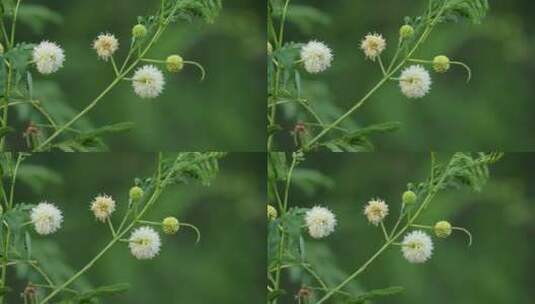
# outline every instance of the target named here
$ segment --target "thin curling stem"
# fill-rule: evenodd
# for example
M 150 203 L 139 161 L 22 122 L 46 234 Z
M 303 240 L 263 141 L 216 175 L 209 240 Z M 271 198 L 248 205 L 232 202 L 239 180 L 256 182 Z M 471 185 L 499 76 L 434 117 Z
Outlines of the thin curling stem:
M 190 228 L 194 230 L 196 234 L 196 243 L 197 245 L 200 241 L 201 237 L 201 233 L 200 231 L 195 225 L 187 223 L 180 223 L 179 226 L 189 227 Z
M 184 61 L 184 64 L 190 64 L 196 66 L 199 70 L 201 72 L 201 76 L 200 81 L 203 81 L 205 79 L 206 73 L 205 69 L 204 68 L 200 63 L 193 61 Z

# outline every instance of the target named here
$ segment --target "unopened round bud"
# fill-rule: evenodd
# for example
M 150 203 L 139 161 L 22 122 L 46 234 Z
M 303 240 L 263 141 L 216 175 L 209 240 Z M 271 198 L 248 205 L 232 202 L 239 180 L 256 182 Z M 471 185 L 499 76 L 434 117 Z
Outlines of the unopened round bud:
M 434 229 L 435 235 L 440 238 L 446 238 L 450 235 L 452 231 L 452 227 L 450 223 L 446 221 L 440 221 L 435 224 Z
M 143 197 L 144 193 L 143 189 L 137 186 L 135 186 L 130 189 L 129 194 L 130 199 L 135 202 L 136 201 L 140 200 Z
M 416 203 L 417 197 L 417 195 L 412 191 L 405 191 L 402 195 L 402 200 L 403 204 L 407 205 L 411 205 L 415 203 Z
M 180 229 L 180 225 L 178 219 L 174 217 L 166 217 L 162 222 L 163 229 L 164 233 L 169 234 L 176 234 L 179 229 Z
M 277 218 L 278 214 L 277 210 L 271 205 L 268 204 L 267 207 L 267 219 L 269 220 L 273 220 Z
M 182 57 L 178 55 L 172 55 L 166 58 L 166 66 L 168 71 L 171 72 L 178 72 L 182 69 L 184 65 L 184 61 Z
M 414 28 L 411 26 L 406 24 L 402 26 L 401 27 L 399 33 L 401 38 L 403 39 L 407 39 L 413 36 L 415 31 L 414 32 Z
M 132 33 L 133 37 L 138 38 L 143 38 L 147 33 L 148 32 L 146 27 L 145 26 L 141 24 L 136 24 L 132 29 Z
M 270 55 L 272 54 L 273 50 L 273 48 L 270 42 L 267 42 L 267 54 Z
M 439 73 L 443 73 L 449 70 L 450 66 L 450 60 L 447 56 L 441 55 L 437 56 L 433 59 L 433 67 L 435 71 Z

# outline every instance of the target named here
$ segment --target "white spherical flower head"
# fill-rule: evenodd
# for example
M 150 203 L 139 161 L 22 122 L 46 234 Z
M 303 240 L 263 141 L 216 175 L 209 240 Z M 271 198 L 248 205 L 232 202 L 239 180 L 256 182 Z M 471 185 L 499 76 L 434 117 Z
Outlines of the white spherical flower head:
M 151 259 L 158 255 L 161 246 L 161 242 L 159 234 L 152 228 L 147 226 L 143 226 L 133 231 L 129 239 L 129 247 L 132 254 L 138 259 L 142 260 L 147 259 Z
M 96 51 L 98 56 L 102 59 L 106 61 L 117 51 L 119 47 L 119 43 L 115 36 L 107 33 L 108 34 L 101 34 L 95 39 L 93 43 L 93 47 Z
M 56 232 L 61 226 L 63 219 L 62 213 L 57 207 L 52 204 L 45 202 L 40 202 L 36 207 L 32 208 L 30 215 L 31 220 L 37 233 L 43 235 L 47 235 Z
M 408 260 L 411 263 L 424 263 L 431 257 L 433 249 L 433 245 L 431 237 L 424 232 L 419 230 L 411 232 L 404 237 L 402 244 L 402 251 L 404 258 Z
M 333 59 L 333 55 L 331 49 L 323 43 L 318 41 L 311 41 L 304 45 L 301 49 L 300 55 L 304 65 L 306 71 L 313 74 L 321 72 L 325 70 L 330 67 Z
M 430 75 L 427 70 L 420 65 L 412 65 L 403 70 L 400 78 L 399 83 L 402 93 L 409 98 L 420 98 L 426 95 L 429 91 L 432 83 Z
M 364 39 L 361 42 L 361 46 L 360 46 L 364 53 L 367 58 L 373 61 L 386 49 L 386 41 L 381 35 L 376 33 L 372 34 L 371 33 L 366 35 Z
M 38 45 L 34 47 L 32 55 L 33 61 L 36 65 L 38 71 L 43 74 L 49 74 L 53 73 L 57 71 L 62 67 L 65 60 L 65 55 L 63 49 L 55 43 L 47 41 L 43 41 Z
M 306 212 L 305 217 L 305 222 L 309 233 L 311 237 L 316 238 L 322 238 L 327 236 L 334 232 L 337 222 L 334 214 L 328 209 L 320 206 L 316 206 Z
M 375 225 L 378 225 L 389 213 L 389 208 L 387 204 L 382 200 L 378 199 L 375 199 L 368 202 L 364 209 L 364 213 L 366 216 L 369 222 Z
M 135 93 L 142 98 L 154 98 L 158 96 L 162 93 L 165 84 L 165 80 L 163 74 L 159 69 L 152 65 L 145 65 L 137 70 L 134 75 L 132 81 Z
M 102 222 L 105 222 L 111 215 L 115 211 L 116 205 L 115 201 L 110 196 L 104 195 L 98 195 L 91 203 L 91 210 L 94 214 L 96 218 Z

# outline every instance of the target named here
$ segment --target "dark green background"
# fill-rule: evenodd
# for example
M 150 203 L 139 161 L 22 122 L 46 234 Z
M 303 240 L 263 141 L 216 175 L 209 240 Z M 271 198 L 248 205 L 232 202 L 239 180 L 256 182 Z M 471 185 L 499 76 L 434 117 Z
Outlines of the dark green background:
M 203 150 L 261 151 L 265 144 L 265 81 L 265 4 L 255 1 L 233 0 L 224 2 L 224 9 L 214 24 L 207 25 L 202 22 L 173 24 L 147 57 L 154 59 L 164 59 L 170 54 L 179 53 L 187 60 L 194 60 L 203 64 L 207 71 L 207 79 L 199 84 L 199 72 L 189 65 L 179 74 L 165 74 L 167 82 L 163 95 L 153 100 L 143 100 L 135 95 L 130 82 L 124 82 L 111 92 L 89 116 L 95 127 L 126 121 L 135 122 L 134 131 L 107 137 L 106 141 L 112 151 Z M 41 33 L 35 33 L 23 25 L 18 27 L 18 41 L 38 42 L 45 39 L 55 41 L 64 47 L 67 57 L 65 67 L 52 76 L 33 74 L 36 81 L 56 82 L 58 91 L 53 98 L 43 99 L 44 108 L 58 97 L 76 109 L 82 109 L 111 82 L 113 75 L 110 64 L 99 60 L 90 44 L 100 32 L 111 32 L 117 36 L 121 44 L 117 59 L 125 56 L 133 25 L 137 23 L 137 16 L 152 14 L 160 2 L 135 0 L 109 1 L 31 1 L 31 4 L 41 4 L 53 9 L 64 18 L 60 24 L 47 24 Z M 29 123 L 23 120 L 17 128 L 18 137 Z
M 467 247 L 467 240 L 464 234 L 456 232 L 448 239 L 434 239 L 435 250 L 431 258 L 426 264 L 409 264 L 403 257 L 398 247 L 390 248 L 367 269 L 356 282 L 362 291 L 393 286 L 402 286 L 407 289 L 402 294 L 378 300 L 373 303 L 433 303 L 437 304 L 508 303 L 530 303 L 535 295 L 532 285 L 532 270 L 535 266 L 533 244 L 535 209 L 535 192 L 532 186 L 535 158 L 533 153 L 509 153 L 491 169 L 491 179 L 480 194 L 466 190 L 441 192 L 431 204 L 419 222 L 423 224 L 432 224 L 438 220 L 447 219 L 455 226 L 461 226 L 471 230 L 474 239 L 471 247 Z M 322 205 L 329 207 L 337 216 L 338 224 L 336 231 L 329 237 L 318 241 L 306 236 L 308 252 L 325 257 L 316 261 L 316 267 L 320 272 L 323 265 L 333 264 L 347 273 L 353 272 L 380 247 L 383 237 L 380 229 L 368 223 L 363 213 L 364 205 L 372 198 L 380 197 L 389 204 L 391 213 L 386 220 L 387 227 L 392 227 L 398 214 L 402 192 L 406 189 L 406 183 L 421 181 L 427 177 L 429 170 L 429 155 L 424 153 L 386 153 L 336 154 L 320 153 L 308 156 L 302 167 L 318 169 L 333 180 L 333 188 L 321 188 L 312 196 L 305 195 L 295 185 L 290 196 L 291 205 L 307 207 Z M 439 154 L 443 159 L 449 154 Z M 295 303 L 288 296 L 288 303 Z
M 402 95 L 396 81 L 387 84 L 350 118 L 362 126 L 391 121 L 399 121 L 402 125 L 399 131 L 385 135 L 378 135 L 371 138 L 379 151 L 405 150 L 412 151 L 423 151 L 430 148 L 448 151 L 498 149 L 509 151 L 529 151 L 535 149 L 535 138 L 532 131 L 535 126 L 535 106 L 533 102 L 533 75 L 535 71 L 535 39 L 533 25 L 534 2 L 525 0 L 509 1 L 490 1 L 491 10 L 480 26 L 463 23 L 439 25 L 417 54 L 417 58 L 430 59 L 439 54 L 446 54 L 452 59 L 466 62 L 473 69 L 473 80 L 467 85 L 465 71 L 458 66 L 445 74 L 432 73 L 433 84 L 430 94 L 419 100 L 409 100 Z M 428 1 L 359 1 L 349 0 L 327 1 L 306 1 L 294 0 L 293 4 L 312 5 L 330 16 L 330 23 L 314 26 L 305 34 L 292 25 L 288 26 L 285 41 L 305 42 L 312 39 L 324 40 L 334 51 L 334 60 L 332 68 L 321 74 L 313 76 L 305 75 L 306 79 L 326 83 L 329 89 L 327 97 L 342 109 L 347 110 L 369 90 L 381 77 L 378 65 L 366 60 L 359 47 L 360 40 L 369 32 L 383 33 L 389 45 L 382 58 L 391 58 L 394 52 L 399 28 L 405 16 L 419 16 Z M 320 104 L 325 98 L 310 101 Z M 291 131 L 292 126 L 288 125 L 286 131 Z
M 124 295 L 103 299 L 103 303 L 256 303 L 265 296 L 265 275 L 262 271 L 265 267 L 265 158 L 262 153 L 238 153 L 229 155 L 220 162 L 221 172 L 209 188 L 195 184 L 171 186 L 149 214 L 148 219 L 158 221 L 166 216 L 174 215 L 183 221 L 197 225 L 202 233 L 202 241 L 196 247 L 194 231 L 183 229 L 175 236 L 161 235 L 163 244 L 161 254 L 152 260 L 139 261 L 132 256 L 126 244 L 122 243 L 112 249 L 84 276 L 82 281 L 97 286 L 126 282 L 131 283 L 132 288 Z M 75 269 L 80 269 L 104 246 L 111 237 L 106 225 L 97 222 L 89 209 L 90 203 L 94 196 L 103 193 L 111 195 L 116 199 L 118 210 L 113 218 L 118 219 L 126 203 L 127 193 L 135 178 L 152 175 L 155 155 L 147 153 L 106 153 L 102 154 L 47 154 L 35 155 L 26 162 L 32 164 L 46 164 L 47 168 L 54 170 L 61 176 L 62 184 L 47 183 L 41 194 L 32 193 L 24 184 L 20 184 L 16 197 L 17 202 L 37 203 L 43 199 L 56 203 L 64 212 L 65 219 L 62 229 L 54 235 L 43 237 L 34 234 L 34 242 L 40 239 L 51 240 L 57 243 L 61 253 L 53 259 L 62 259 Z M 10 303 L 20 303 L 19 293 L 22 289 L 15 289 Z M 25 282 L 19 281 L 15 288 L 23 288 Z M 49 259 L 40 264 L 55 263 Z M 11 280 L 15 280 L 11 271 Z

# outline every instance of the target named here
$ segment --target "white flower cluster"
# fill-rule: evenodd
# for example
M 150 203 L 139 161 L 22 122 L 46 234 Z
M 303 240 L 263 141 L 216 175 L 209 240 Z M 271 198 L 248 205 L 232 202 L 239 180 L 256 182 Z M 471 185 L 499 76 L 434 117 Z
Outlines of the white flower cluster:
M 104 222 L 108 219 L 115 210 L 116 204 L 112 197 L 105 195 L 98 195 L 91 204 L 91 210 L 99 221 Z
M 39 45 L 35 46 L 33 50 L 32 56 L 33 61 L 36 65 L 37 70 L 41 73 L 47 75 L 58 71 L 62 67 L 65 60 L 65 55 L 63 50 L 60 46 L 53 42 L 43 41 Z
M 423 231 L 417 230 L 409 233 L 405 236 L 402 242 L 401 247 L 402 252 L 405 259 L 411 263 L 424 263 L 431 257 L 433 249 L 433 243 L 431 237 Z
M 107 33 L 105 34 L 101 34 L 94 40 L 93 44 L 93 48 L 97 53 L 99 57 L 105 61 L 108 61 L 119 48 L 119 43 L 116 37 L 111 34 Z
M 133 231 L 129 239 L 129 247 L 132 253 L 136 258 L 141 260 L 146 259 L 151 259 L 158 255 L 161 246 L 161 242 L 159 234 L 152 228 L 147 226 L 142 226 Z
M 162 93 L 165 84 L 165 80 L 163 74 L 159 69 L 152 65 L 146 65 L 139 68 L 134 74 L 132 81 L 132 83 L 135 93 L 142 98 L 154 98 L 158 96 Z
M 426 95 L 429 91 L 432 83 L 430 75 L 428 71 L 420 65 L 413 65 L 406 68 L 402 71 L 399 83 L 402 93 L 409 98 L 420 98 Z
M 364 213 L 366 216 L 369 222 L 377 226 L 378 224 L 382 222 L 385 217 L 389 214 L 389 208 L 387 204 L 382 200 L 378 199 L 375 199 L 368 202 L 364 209 Z
M 304 45 L 301 49 L 300 55 L 306 71 L 313 74 L 319 73 L 324 71 L 331 66 L 331 64 L 333 57 L 331 49 L 322 42 L 317 41 L 313 40 Z
M 42 202 L 38 204 L 38 205 L 31 209 L 30 216 L 32 222 L 35 230 L 38 234 L 45 235 L 51 234 L 55 232 L 60 228 L 63 221 L 63 216 L 61 210 L 59 209 L 53 204 L 46 202 Z
M 371 33 L 366 35 L 364 39 L 361 42 L 361 48 L 367 58 L 373 61 L 386 49 L 386 41 L 381 35 L 376 33 L 372 34 Z
M 331 234 L 335 229 L 337 222 L 334 214 L 328 209 L 324 207 L 319 206 L 315 206 L 306 212 L 305 217 L 305 222 L 308 229 L 309 235 L 314 238 L 323 238 Z

